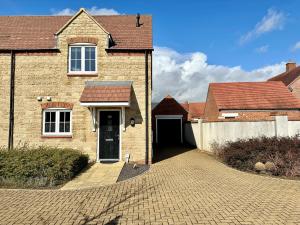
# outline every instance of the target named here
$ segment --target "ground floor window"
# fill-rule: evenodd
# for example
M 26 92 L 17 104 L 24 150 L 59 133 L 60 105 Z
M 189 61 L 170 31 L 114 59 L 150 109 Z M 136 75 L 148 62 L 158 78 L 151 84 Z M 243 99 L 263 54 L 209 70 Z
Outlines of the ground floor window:
M 72 133 L 72 112 L 71 110 L 61 109 L 48 109 L 43 111 L 43 135 L 71 135 Z

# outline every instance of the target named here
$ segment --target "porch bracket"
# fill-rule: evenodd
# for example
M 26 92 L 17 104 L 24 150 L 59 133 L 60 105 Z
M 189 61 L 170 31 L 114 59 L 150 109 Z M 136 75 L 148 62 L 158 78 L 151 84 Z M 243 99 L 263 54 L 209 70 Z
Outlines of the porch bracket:
M 122 107 L 122 129 L 124 133 L 126 131 L 126 127 L 125 112 L 125 107 Z
M 92 118 L 92 131 L 95 132 L 96 132 L 96 111 L 95 107 L 90 107 L 90 110 Z

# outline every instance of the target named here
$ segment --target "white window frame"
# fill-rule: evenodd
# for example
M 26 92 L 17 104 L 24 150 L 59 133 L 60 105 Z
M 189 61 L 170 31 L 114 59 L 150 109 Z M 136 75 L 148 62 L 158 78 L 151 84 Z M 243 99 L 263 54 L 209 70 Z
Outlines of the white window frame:
M 97 45 L 89 43 L 75 43 L 77 44 L 73 44 L 69 45 L 68 51 L 68 73 L 71 74 L 96 74 L 98 70 L 97 65 Z M 85 71 L 85 52 L 84 48 L 86 47 L 95 47 L 95 71 Z M 71 71 L 71 48 L 74 47 L 81 47 L 81 71 Z
M 68 109 L 60 108 L 51 108 L 43 110 L 43 136 L 71 136 L 72 134 L 72 110 Z M 59 132 L 59 126 L 60 116 L 60 112 L 70 112 L 70 132 Z M 45 117 L 46 112 L 54 112 L 56 113 L 55 128 L 55 132 L 45 132 Z

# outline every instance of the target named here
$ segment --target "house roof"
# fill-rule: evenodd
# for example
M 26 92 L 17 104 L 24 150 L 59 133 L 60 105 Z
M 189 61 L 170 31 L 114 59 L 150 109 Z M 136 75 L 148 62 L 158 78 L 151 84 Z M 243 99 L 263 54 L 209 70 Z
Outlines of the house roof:
M 204 114 L 205 102 L 196 102 L 188 103 L 190 102 L 178 103 L 172 96 L 168 95 L 159 103 L 154 107 L 152 111 L 154 115 L 182 115 L 188 120 L 190 120 L 203 117 Z
M 183 107 L 188 113 L 188 120 L 192 120 L 198 118 L 202 118 L 204 115 L 205 106 L 205 102 L 183 102 L 185 103 L 181 103 L 181 104 Z
M 233 109 L 244 110 L 242 109 L 249 110 L 287 109 L 300 109 L 300 102 L 288 89 L 281 81 L 271 81 L 267 82 L 244 82 L 222 83 L 212 83 L 209 85 L 209 89 L 212 93 L 216 103 L 219 110 Z
M 80 98 L 80 102 L 92 102 L 96 103 L 97 102 L 130 102 L 131 93 L 132 81 L 111 81 L 107 82 L 103 81 L 87 81 L 85 85 L 85 87 Z
M 187 112 L 184 107 L 175 100 L 172 96 L 169 95 L 167 96 L 153 108 L 152 113 L 155 115 L 182 115 L 186 116 L 187 114 Z
M 282 73 L 269 79 L 268 81 L 281 81 L 287 86 L 293 82 L 296 78 L 300 76 L 300 66 L 299 66 L 295 68 L 290 71 Z
M 27 50 L 56 49 L 56 44 L 55 34 L 73 17 L 69 16 L 0 16 L 0 50 Z M 147 15 L 141 15 L 140 20 L 141 26 L 136 28 L 136 17 L 133 15 L 112 15 L 110 16 L 92 16 L 105 30 L 109 32 L 115 44 L 109 48 L 112 49 L 132 49 L 137 50 L 148 49 L 152 49 L 152 17 Z
M 188 118 L 191 119 L 198 118 L 202 118 L 204 115 L 205 106 L 205 102 L 191 102 L 193 103 L 189 103 Z

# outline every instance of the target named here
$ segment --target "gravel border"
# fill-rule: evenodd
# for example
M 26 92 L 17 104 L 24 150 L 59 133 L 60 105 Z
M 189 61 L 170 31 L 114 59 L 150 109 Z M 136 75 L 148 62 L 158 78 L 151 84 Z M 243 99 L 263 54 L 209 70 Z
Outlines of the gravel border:
M 124 181 L 142 174 L 150 169 L 150 165 L 140 164 L 129 163 L 125 163 L 123 167 L 117 180 L 117 182 Z

